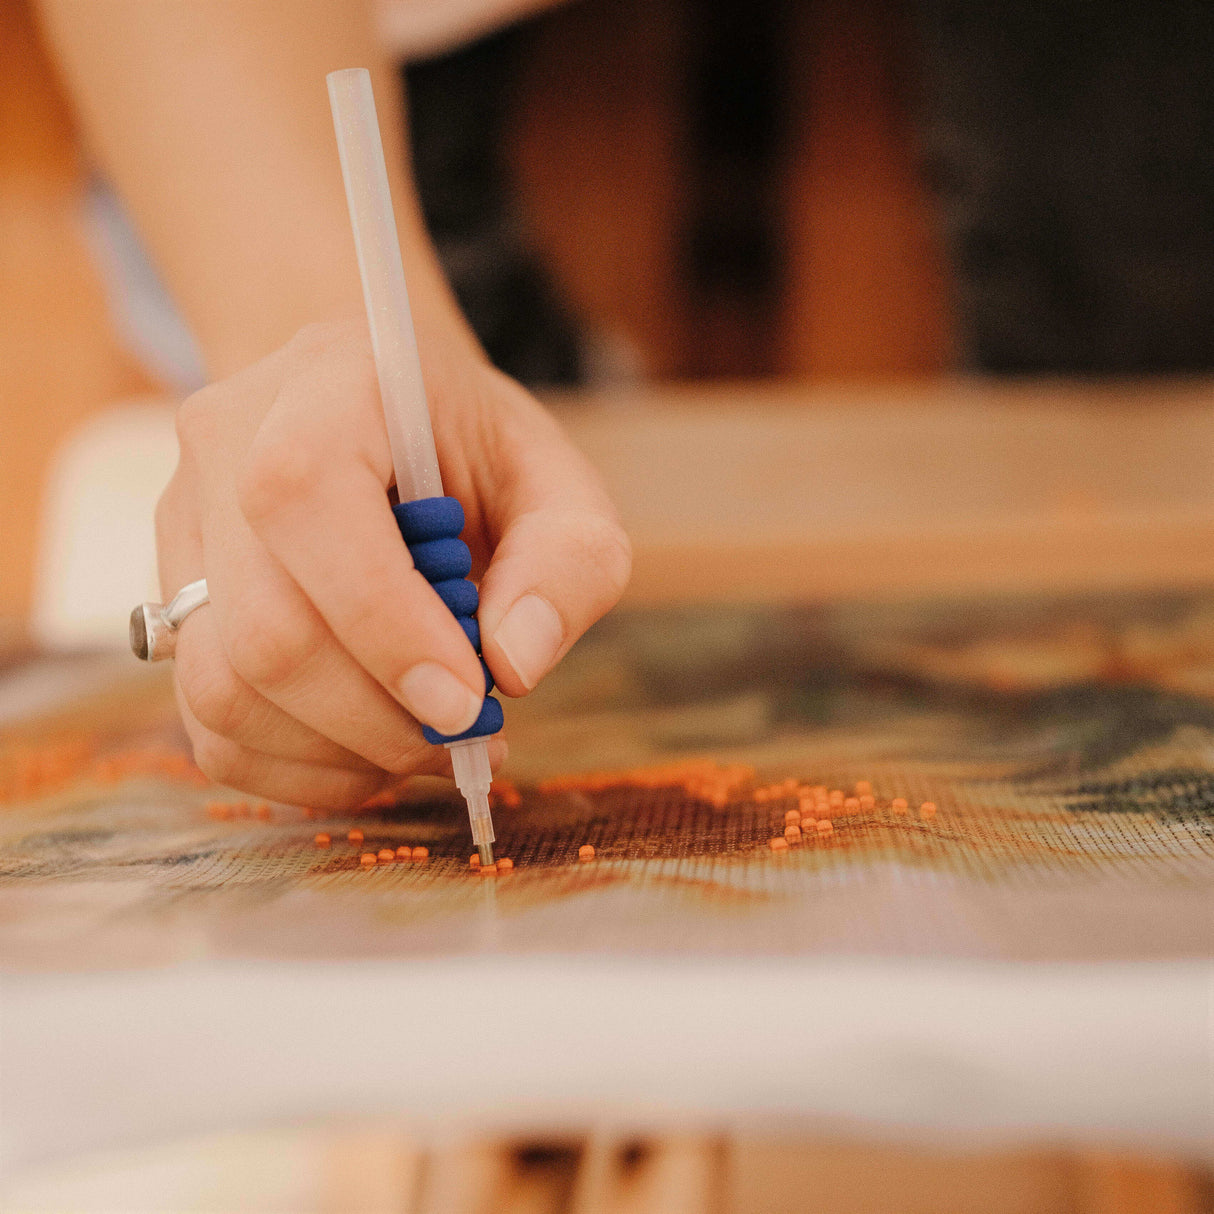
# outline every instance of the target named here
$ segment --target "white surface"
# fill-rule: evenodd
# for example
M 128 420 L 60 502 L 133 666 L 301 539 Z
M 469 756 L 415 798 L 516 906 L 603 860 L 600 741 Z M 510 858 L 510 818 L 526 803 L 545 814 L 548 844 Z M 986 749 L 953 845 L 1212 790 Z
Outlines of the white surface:
M 35 641 L 50 648 L 95 645 L 123 648 L 127 646 L 130 609 L 139 601 L 158 598 L 153 510 L 176 465 L 178 452 L 172 405 L 148 400 L 114 408 L 80 426 L 58 452 L 47 479 L 38 552 L 31 626 Z
M 336 1178 L 332 1159 L 334 1132 L 293 1128 L 238 1135 L 215 1135 L 126 1152 L 107 1152 L 0 1179 L 0 1210 L 8 1214 L 214 1214 L 305 1214 L 309 1212 L 372 1214 L 397 1208 L 384 1200 L 359 1204 L 345 1192 L 337 1194 L 342 1203 L 328 1202 Z
M 1206 963 L 1046 966 L 842 960 L 753 962 L 549 957 L 333 964 L 213 963 L 160 971 L 5 975 L 0 996 L 0 1172 L 90 1152 L 315 1119 L 392 1117 L 422 1128 L 542 1128 L 608 1122 L 638 1127 L 761 1124 L 769 1119 L 860 1133 L 946 1137 L 949 1144 L 1094 1142 L 1214 1156 L 1214 967 Z

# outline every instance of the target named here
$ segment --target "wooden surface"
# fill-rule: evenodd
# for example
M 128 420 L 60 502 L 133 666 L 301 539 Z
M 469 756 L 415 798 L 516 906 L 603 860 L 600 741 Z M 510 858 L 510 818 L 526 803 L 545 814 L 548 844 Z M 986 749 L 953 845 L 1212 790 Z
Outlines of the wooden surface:
M 10 1209 L 70 1209 L 86 1214 L 119 1209 L 133 1211 L 291 1210 L 299 1214 L 658 1214 L 1212 1214 L 1209 1173 L 1149 1157 L 1084 1151 L 957 1152 L 929 1146 L 799 1137 L 789 1132 L 736 1137 L 702 1132 L 657 1136 L 617 1129 L 518 1141 L 449 1136 L 424 1144 L 400 1129 L 350 1127 L 339 1131 L 314 1128 L 225 1135 L 183 1144 L 166 1144 L 66 1167 L 18 1185 Z
M 630 601 L 649 602 L 677 599 L 809 599 L 1031 589 L 1196 584 L 1214 578 L 1214 385 L 1199 383 L 1108 386 L 955 382 L 935 386 L 831 389 L 785 384 L 674 388 L 556 405 L 577 441 L 601 469 L 623 513 L 637 552 Z
M 812 599 L 1034 589 L 1199 584 L 1214 579 L 1214 385 L 1203 383 L 1107 386 L 953 383 L 938 386 L 830 389 L 788 383 L 655 388 L 628 395 L 566 398 L 552 402 L 574 438 L 604 474 L 635 544 L 635 570 L 627 601 Z M 4 548 L 4 573 L 11 585 L 27 580 L 31 544 Z M 0 513 L 30 512 L 23 480 L 0 479 Z

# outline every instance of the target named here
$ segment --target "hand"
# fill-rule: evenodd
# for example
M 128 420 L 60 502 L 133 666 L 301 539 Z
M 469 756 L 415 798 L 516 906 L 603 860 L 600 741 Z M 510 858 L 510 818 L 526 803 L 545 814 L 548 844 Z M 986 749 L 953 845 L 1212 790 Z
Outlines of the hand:
M 423 741 L 419 721 L 447 734 L 469 727 L 483 699 L 484 675 L 460 627 L 413 565 L 390 512 L 391 461 L 367 330 L 361 321 L 310 326 L 270 357 L 190 397 L 179 410 L 180 463 L 156 510 L 161 589 L 166 599 L 183 585 L 205 575 L 212 601 L 183 622 L 176 650 L 175 689 L 199 767 L 212 779 L 268 798 L 328 809 L 354 805 L 410 772 L 449 772 L 448 752 Z M 529 691 L 623 592 L 631 565 L 629 542 L 596 475 L 549 415 L 523 388 L 490 366 L 471 343 L 455 337 L 446 347 L 431 342 L 426 377 L 445 490 L 464 504 L 475 573 L 483 571 L 479 616 L 484 656 L 501 691 L 513 697 Z M 501 762 L 506 744 L 490 742 L 491 761 Z

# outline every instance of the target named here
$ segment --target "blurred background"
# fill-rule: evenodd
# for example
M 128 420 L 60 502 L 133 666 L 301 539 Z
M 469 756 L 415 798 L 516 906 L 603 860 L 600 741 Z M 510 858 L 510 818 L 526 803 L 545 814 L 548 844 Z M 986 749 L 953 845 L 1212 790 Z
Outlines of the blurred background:
M 382 0 L 380 26 L 408 81 L 417 176 L 429 225 L 464 308 L 496 363 L 536 389 L 729 379 L 929 384 L 957 374 L 1119 377 L 1205 373 L 1214 361 L 1214 101 L 1207 86 L 1214 55 L 1214 10 L 1199 4 L 954 4 L 941 0 L 587 0 L 554 7 L 532 0 L 436 5 Z M 0 619 L 6 635 L 22 633 L 32 609 L 43 640 L 96 638 L 98 624 L 70 618 L 63 606 L 98 569 L 81 565 L 79 530 L 91 518 L 92 552 L 128 545 L 122 530 L 97 534 L 98 510 L 63 505 L 63 485 L 90 486 L 140 534 L 129 568 L 147 566 L 146 480 L 156 482 L 172 465 L 172 439 L 160 416 L 113 412 L 114 403 L 178 397 L 202 382 L 198 358 L 112 193 L 92 169 L 25 0 L 0 0 Z M 103 465 L 125 464 L 116 497 Z

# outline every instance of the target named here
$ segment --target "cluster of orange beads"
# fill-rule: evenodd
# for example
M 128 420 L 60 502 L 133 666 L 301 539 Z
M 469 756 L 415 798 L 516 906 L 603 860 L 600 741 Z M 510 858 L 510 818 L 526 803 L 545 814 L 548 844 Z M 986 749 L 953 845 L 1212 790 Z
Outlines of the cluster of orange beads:
M 133 777 L 150 775 L 204 787 L 208 781 L 184 752 L 161 747 L 130 748 L 95 759 L 96 741 L 87 735 L 79 735 L 44 743 L 12 746 L 0 753 L 0 804 L 46 795 L 79 780 L 90 780 L 109 785 Z
M 796 805 L 783 811 L 783 833 L 768 840 L 771 850 L 780 852 L 813 838 L 831 837 L 835 831 L 835 820 L 878 808 L 870 781 L 857 781 L 851 796 L 839 789 L 828 789 L 825 785 L 809 786 L 790 778 L 778 784 L 761 787 L 754 791 L 753 798 L 756 803 L 781 805 L 795 799 Z M 909 803 L 905 798 L 895 797 L 888 804 L 894 814 L 909 814 Z M 919 812 L 921 820 L 930 820 L 938 812 L 934 802 L 922 802 Z
M 815 839 L 830 839 L 848 816 L 867 813 L 879 807 L 870 780 L 859 780 L 850 793 L 822 785 L 808 785 L 791 777 L 773 784 L 754 786 L 755 769 L 742 764 L 724 766 L 707 759 L 697 759 L 620 771 L 599 771 L 562 776 L 539 784 L 541 794 L 567 791 L 598 792 L 619 788 L 655 789 L 672 787 L 682 789 L 688 796 L 706 802 L 719 809 L 737 801 L 769 806 L 781 815 L 780 833 L 768 840 L 771 850 L 779 852 Z M 887 804 L 894 814 L 910 812 L 906 798 L 895 798 Z M 920 818 L 927 820 L 935 816 L 938 808 L 930 801 L 920 805 Z M 579 859 L 592 859 L 595 851 L 587 844 L 579 851 Z
M 848 816 L 870 812 L 879 807 L 870 781 L 859 780 L 850 794 L 841 789 L 803 783 L 791 777 L 773 784 L 754 787 L 754 768 L 739 764 L 725 766 L 702 759 L 627 770 L 582 773 L 549 780 L 538 786 L 541 793 L 568 791 L 598 792 L 618 788 L 654 789 L 679 788 L 687 795 L 718 808 L 740 802 L 769 806 L 777 817 L 779 833 L 768 840 L 771 850 L 778 853 L 814 840 L 829 840 Z M 430 855 L 425 847 L 387 847 L 360 853 L 359 863 L 365 870 L 395 863 L 420 862 Z M 209 802 L 207 808 L 212 817 L 271 817 L 269 804 Z M 498 777 L 491 790 L 495 803 L 513 808 L 521 803 L 520 793 L 511 781 Z M 485 877 L 513 871 L 513 860 L 500 856 L 494 864 L 482 865 L 477 854 L 469 859 L 469 869 Z M 896 797 L 884 803 L 894 815 L 909 815 L 910 805 L 906 798 Z M 926 800 L 919 805 L 919 818 L 926 821 L 936 817 L 937 805 Z M 578 861 L 588 862 L 596 859 L 596 848 L 587 842 L 578 848 Z M 352 827 L 346 833 L 347 842 L 362 846 L 366 836 L 360 827 Z M 322 831 L 312 838 L 316 848 L 330 848 L 333 837 Z M 387 802 L 383 793 L 366 806 Z
M 753 767 L 741 764 L 721 765 L 706 759 L 693 759 L 674 763 L 617 771 L 599 771 L 559 777 L 542 782 L 537 789 L 542 793 L 569 791 L 597 792 L 615 788 L 633 788 L 650 789 L 676 787 L 682 789 L 688 796 L 708 802 L 716 808 L 723 808 L 732 801 L 743 798 L 755 775 Z
M 498 857 L 493 864 L 483 865 L 478 854 L 473 854 L 469 861 L 469 868 L 486 877 L 512 871 L 514 866 L 513 860 L 508 857 Z
M 403 845 L 394 849 L 390 847 L 381 848 L 378 852 L 367 851 L 360 854 L 360 864 L 365 868 L 369 868 L 397 863 L 421 863 L 429 858 L 428 848 L 420 846 L 411 848 Z M 317 846 L 322 847 L 328 846 L 327 842 L 321 844 L 320 839 L 328 839 L 327 835 L 316 836 Z
M 735 802 L 748 799 L 755 775 L 754 767 L 743 764 L 722 765 L 708 759 L 690 759 L 677 762 L 630 769 L 581 773 L 549 779 L 538 786 L 538 792 L 549 794 L 567 791 L 598 792 L 615 789 L 679 789 L 690 798 L 704 802 L 719 810 Z M 596 853 L 592 844 L 584 844 L 579 848 L 578 860 L 584 863 L 595 859 Z

